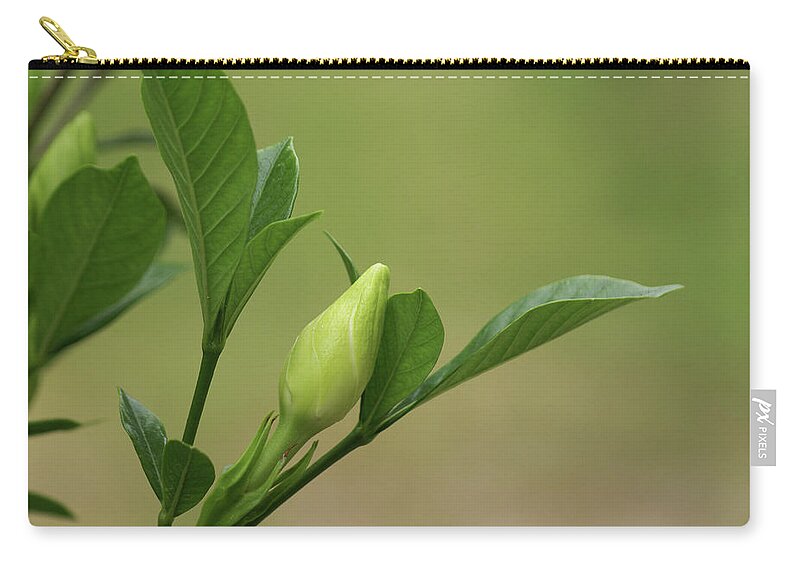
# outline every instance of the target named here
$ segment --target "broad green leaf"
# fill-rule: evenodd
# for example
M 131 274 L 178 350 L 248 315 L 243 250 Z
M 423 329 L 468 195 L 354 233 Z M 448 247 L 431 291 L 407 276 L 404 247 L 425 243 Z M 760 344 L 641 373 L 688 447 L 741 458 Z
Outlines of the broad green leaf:
M 294 206 L 299 184 L 299 162 L 294 150 L 292 137 L 290 137 L 280 143 L 258 151 L 258 177 L 253 197 L 248 236 L 248 240 L 252 238 L 265 227 L 274 222 L 290 218 Z
M 34 492 L 28 492 L 29 502 L 28 508 L 30 512 L 35 512 L 72 519 L 74 519 L 73 513 L 62 504 L 56 500 Z
M 37 353 L 35 336 L 37 317 L 35 309 L 36 295 L 36 286 L 40 282 L 44 248 L 41 237 L 29 229 L 28 234 L 28 364 L 29 368 L 28 379 L 28 401 L 31 402 L 38 388 L 38 374 L 36 370 L 36 365 L 39 357 Z
M 40 384 L 39 379 L 40 381 L 39 371 L 35 369 L 31 370 L 29 368 L 28 377 L 28 405 L 32 402 L 38 390 Z
M 35 337 L 37 318 L 35 309 L 36 287 L 40 280 L 44 248 L 41 237 L 29 229 L 28 234 L 28 364 L 29 368 L 28 375 L 28 398 L 29 404 L 35 395 L 39 384 L 39 378 L 36 366 L 39 357 L 37 353 Z
M 51 197 L 61 183 L 74 174 L 78 169 L 95 161 L 95 138 L 93 120 L 87 112 L 81 112 L 59 132 L 32 172 L 29 181 L 29 228 L 34 229 L 38 228 L 42 213 Z
M 233 278 L 225 308 L 224 320 L 225 324 L 225 336 L 229 335 L 238 317 L 259 283 L 279 253 L 303 227 L 320 216 L 321 211 L 274 222 L 264 228 L 247 242 L 245 250 Z
M 77 327 L 71 334 L 67 335 L 55 350 L 60 350 L 98 331 L 110 323 L 142 298 L 161 287 L 184 269 L 178 264 L 161 263 L 156 261 L 150 266 L 137 284 L 125 295 L 115 303 L 99 312 Z
M 191 246 L 206 336 L 210 335 L 245 246 L 253 196 L 258 174 L 256 147 L 245 109 L 232 84 L 219 72 L 204 70 L 202 75 L 214 77 L 200 81 L 191 79 L 194 72 L 187 73 L 187 81 L 180 78 L 180 71 L 153 71 L 153 78 L 142 80 L 142 99 L 162 157 L 175 182 Z M 171 81 L 167 76 L 179 78 Z
M 678 284 L 651 288 L 631 281 L 615 279 L 610 277 L 589 275 L 568 278 L 537 289 L 513 303 L 489 321 L 460 353 L 430 376 L 415 391 L 396 406 L 382 426 L 382 430 L 420 404 L 465 381 L 568 332 L 610 311 L 640 299 L 655 298 L 682 287 Z
M 82 425 L 74 420 L 58 418 L 60 419 L 51 419 L 45 420 L 29 421 L 28 426 L 28 435 L 31 436 L 39 435 L 56 431 L 66 431 L 78 428 Z
M 360 423 L 365 426 L 377 425 L 388 412 L 417 388 L 428 375 L 438 359 L 444 339 L 444 329 L 435 307 L 427 294 L 420 289 L 413 292 L 393 295 L 388 302 L 385 315 L 383 334 L 373 374 L 361 398 Z
M 166 218 L 164 208 L 149 186 L 135 158 L 131 157 L 109 170 L 86 166 L 65 181 L 53 195 L 43 213 L 40 234 L 43 249 L 42 266 L 47 272 L 47 278 L 37 285 L 35 300 L 35 345 L 39 365 L 86 321 L 116 303 L 134 288 L 146 272 L 163 240 Z
M 349 255 L 334 237 L 329 232 L 325 231 L 325 233 L 336 249 L 340 256 L 347 272 L 351 284 L 354 284 L 359 277 L 360 273 Z
M 213 483 L 215 476 L 213 464 L 205 454 L 181 441 L 175 440 L 169 440 L 164 449 L 162 468 L 163 495 L 162 499 L 163 511 L 170 517 L 179 516 L 199 503 Z
M 118 387 L 120 417 L 122 425 L 131 440 L 144 472 L 156 496 L 161 500 L 162 496 L 162 459 L 167 439 L 165 428 L 159 418 L 142 404 L 130 396 L 122 389 Z

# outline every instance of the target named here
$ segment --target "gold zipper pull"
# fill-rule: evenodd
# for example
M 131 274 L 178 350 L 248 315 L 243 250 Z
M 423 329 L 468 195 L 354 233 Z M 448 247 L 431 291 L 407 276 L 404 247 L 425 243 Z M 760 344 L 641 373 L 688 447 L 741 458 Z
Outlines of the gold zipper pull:
M 96 52 L 93 49 L 76 45 L 59 24 L 49 17 L 41 17 L 38 22 L 45 30 L 64 50 L 63 55 L 56 55 L 46 56 L 41 59 L 44 61 L 53 61 L 59 63 L 65 62 L 70 63 L 95 64 L 99 63 Z

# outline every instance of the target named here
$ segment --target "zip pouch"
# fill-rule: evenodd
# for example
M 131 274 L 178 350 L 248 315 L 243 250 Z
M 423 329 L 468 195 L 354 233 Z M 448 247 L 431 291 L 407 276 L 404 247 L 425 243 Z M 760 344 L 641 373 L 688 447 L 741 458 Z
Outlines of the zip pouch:
M 743 525 L 749 513 L 749 65 L 742 60 L 197 60 L 101 60 L 45 17 L 41 22 L 65 53 L 29 63 L 29 511 L 34 525 Z

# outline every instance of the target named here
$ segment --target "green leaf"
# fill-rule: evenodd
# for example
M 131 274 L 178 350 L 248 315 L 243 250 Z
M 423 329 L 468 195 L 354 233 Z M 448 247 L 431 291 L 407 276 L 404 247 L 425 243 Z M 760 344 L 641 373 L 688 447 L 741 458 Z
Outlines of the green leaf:
M 44 245 L 39 235 L 29 230 L 28 235 L 28 356 L 29 376 L 28 380 L 29 388 L 29 404 L 32 400 L 39 385 L 36 367 L 39 356 L 36 347 L 35 332 L 37 328 L 37 317 L 35 307 L 37 294 L 36 287 L 41 282 Z
M 422 289 L 413 292 L 397 294 L 389 299 L 385 315 L 383 334 L 373 374 L 361 398 L 360 423 L 365 426 L 377 425 L 392 408 L 416 389 L 428 375 L 438 359 L 444 340 L 444 329 L 437 311 L 429 297 Z
M 677 285 L 647 287 L 634 282 L 603 276 L 578 276 L 565 279 L 537 289 L 513 303 L 489 321 L 458 355 L 431 375 L 411 394 L 396 406 L 380 429 L 385 429 L 413 408 L 465 381 L 568 332 L 610 311 L 640 299 L 656 298 L 683 286 Z
M 204 339 L 211 334 L 242 254 L 247 236 L 253 194 L 257 183 L 258 169 L 255 143 L 245 109 L 232 84 L 220 73 L 205 69 L 202 75 L 215 77 L 201 81 L 190 79 L 196 72 L 188 72 L 186 80 L 180 80 L 180 72 L 173 70 L 154 71 L 154 78 L 142 80 L 142 99 L 162 157 L 171 173 L 176 186 L 193 256 L 196 278 L 205 327 Z M 176 81 L 168 79 L 166 75 L 179 77 Z
M 169 440 L 164 448 L 163 461 L 161 473 L 163 485 L 162 511 L 170 518 L 178 516 L 189 510 L 201 501 L 214 481 L 215 475 L 213 464 L 205 454 L 181 441 L 175 440 Z
M 225 326 L 225 336 L 229 335 L 236 320 L 268 269 L 279 253 L 303 227 L 320 216 L 322 212 L 315 212 L 308 214 L 274 222 L 264 228 L 247 242 L 245 250 L 233 278 L 225 308 L 224 320 Z
M 28 279 L 29 303 L 34 300 L 36 284 L 40 282 L 42 273 L 42 269 L 41 264 L 44 251 L 44 246 L 42 242 L 42 238 L 37 234 L 29 229 L 28 234 Z
M 39 435 L 56 431 L 68 431 L 80 427 L 81 423 L 68 419 L 49 419 L 45 420 L 29 421 L 28 426 L 28 435 L 31 436 Z
M 28 492 L 29 502 L 28 508 L 30 512 L 34 512 L 52 515 L 71 519 L 75 518 L 72 512 L 59 502 L 51 498 L 32 492 Z
M 129 436 L 139 459 L 143 470 L 156 496 L 161 500 L 162 496 L 162 459 L 167 438 L 165 429 L 159 418 L 142 404 L 130 396 L 122 389 L 118 387 L 120 417 L 122 425 Z
M 110 323 L 141 299 L 163 286 L 175 276 L 182 271 L 183 267 L 177 264 L 164 263 L 156 261 L 150 266 L 137 284 L 125 295 L 115 303 L 92 316 L 64 338 L 56 350 L 60 350 L 98 331 Z
M 325 233 L 336 249 L 340 256 L 347 272 L 351 284 L 354 284 L 359 277 L 360 273 L 349 255 L 334 237 L 329 232 L 325 231 Z
M 166 220 L 164 208 L 149 186 L 135 158 L 131 157 L 109 170 L 88 166 L 81 169 L 59 187 L 50 200 L 43 214 L 40 235 L 44 253 L 41 267 L 46 268 L 47 278 L 37 285 L 35 300 L 35 345 L 40 364 L 68 340 L 79 326 L 100 312 L 116 303 L 134 288 L 146 272 L 163 240 Z
M 252 203 L 252 209 L 248 234 L 248 240 L 252 238 L 265 227 L 274 222 L 290 218 L 298 191 L 299 179 L 299 162 L 294 150 L 292 137 L 290 137 L 280 143 L 258 151 L 258 177 Z
M 51 197 L 62 182 L 74 174 L 78 169 L 95 161 L 95 138 L 92 117 L 86 112 L 81 112 L 60 131 L 34 169 L 29 180 L 29 228 L 37 229 L 43 211 Z
M 38 390 L 40 384 L 39 379 L 40 381 L 39 371 L 35 369 L 31 370 L 29 368 L 28 379 L 28 404 L 30 405 L 34 398 Z

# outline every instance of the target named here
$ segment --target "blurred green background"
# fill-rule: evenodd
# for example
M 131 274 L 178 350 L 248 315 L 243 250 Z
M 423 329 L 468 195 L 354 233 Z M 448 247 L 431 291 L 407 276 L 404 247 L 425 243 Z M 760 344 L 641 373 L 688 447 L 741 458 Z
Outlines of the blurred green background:
M 222 357 L 196 442 L 214 460 L 217 470 L 237 459 L 267 412 L 277 408 L 277 379 L 283 360 L 297 333 L 347 286 L 346 272 L 321 230 L 331 231 L 362 268 L 378 260 L 391 266 L 394 293 L 423 286 L 435 302 L 447 331 L 441 363 L 453 356 L 493 314 L 531 289 L 567 276 L 594 272 L 651 284 L 682 283 L 686 288 L 660 300 L 639 302 L 594 322 L 430 402 L 323 474 L 267 521 L 276 525 L 733 525 L 746 523 L 749 510 L 748 402 L 749 378 L 749 80 L 554 80 L 375 80 L 241 79 L 234 83 L 246 105 L 259 147 L 293 135 L 302 170 L 296 213 L 325 209 L 324 217 L 302 232 L 275 263 L 241 317 Z M 155 410 L 175 438 L 181 433 L 198 369 L 201 319 L 186 236 L 174 230 L 164 256 L 185 263 L 188 271 L 99 334 L 73 348 L 45 372 L 30 418 L 66 417 L 99 423 L 71 432 L 29 440 L 29 487 L 64 501 L 83 525 L 155 525 L 158 506 L 118 419 L 116 385 Z M 117 73 L 131 78 L 105 81 L 87 107 L 95 118 L 99 139 L 148 128 L 135 72 Z M 138 154 L 148 179 L 175 199 L 173 184 L 154 146 L 140 145 L 100 153 L 100 164 L 110 166 L 129 154 Z M 324 450 L 351 428 L 353 414 L 321 437 Z M 60 520 L 32 515 L 33 524 L 63 524 Z M 176 522 L 193 523 L 198 507 Z

